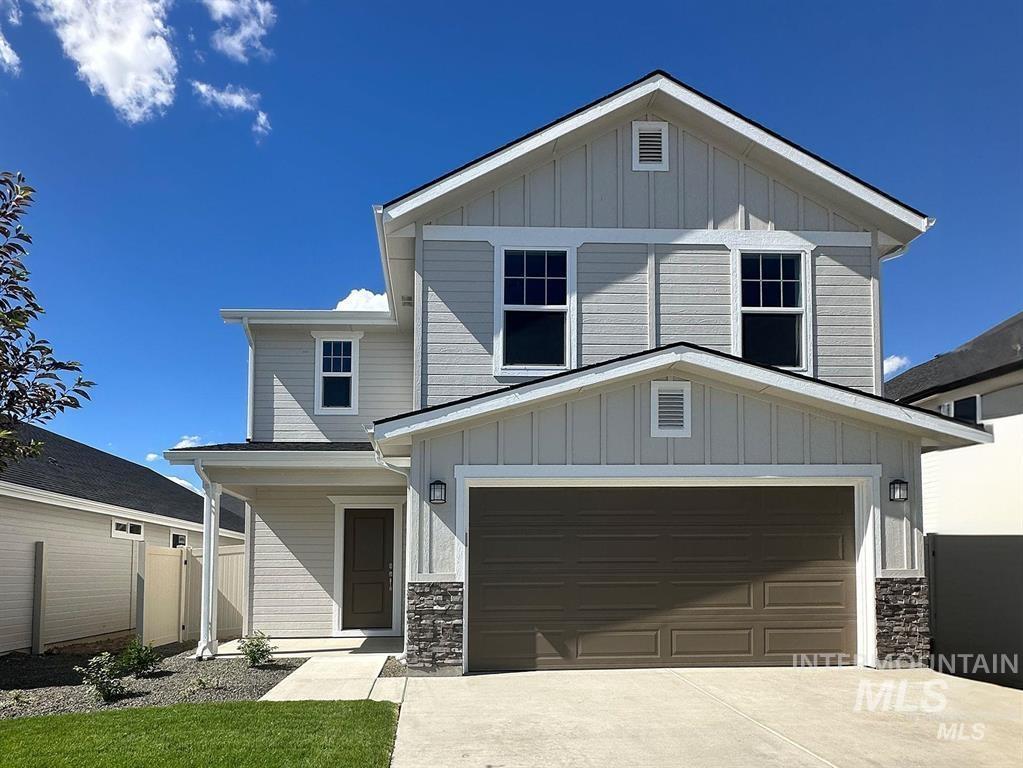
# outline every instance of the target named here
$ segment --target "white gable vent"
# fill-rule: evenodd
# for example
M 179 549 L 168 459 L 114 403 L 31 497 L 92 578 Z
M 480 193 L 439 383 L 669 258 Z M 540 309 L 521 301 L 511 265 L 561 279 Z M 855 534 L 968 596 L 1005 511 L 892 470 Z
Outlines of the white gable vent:
M 633 153 L 633 171 L 669 171 L 667 142 L 668 128 L 667 122 L 634 121 L 632 125 L 633 135 L 632 139 Z
M 651 436 L 656 437 L 666 437 L 687 438 L 691 436 L 691 383 L 687 381 L 653 381 L 651 385 Z

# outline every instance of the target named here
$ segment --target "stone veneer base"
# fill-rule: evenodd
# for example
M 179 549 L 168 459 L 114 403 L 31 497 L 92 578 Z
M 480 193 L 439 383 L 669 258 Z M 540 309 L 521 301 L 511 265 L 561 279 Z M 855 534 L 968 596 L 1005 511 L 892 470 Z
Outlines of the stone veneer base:
M 406 661 L 410 671 L 446 674 L 460 674 L 462 670 L 463 638 L 463 582 L 446 582 L 410 582 L 407 589 L 406 646 Z
M 929 661 L 931 641 L 929 594 L 927 579 L 922 578 L 879 578 L 875 581 L 877 657 L 880 666 L 926 665 Z

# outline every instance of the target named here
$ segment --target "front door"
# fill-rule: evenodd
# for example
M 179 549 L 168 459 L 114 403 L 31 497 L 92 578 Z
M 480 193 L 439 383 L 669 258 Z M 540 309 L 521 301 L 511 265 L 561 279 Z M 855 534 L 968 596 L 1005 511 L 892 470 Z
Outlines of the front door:
M 344 513 L 344 549 L 342 613 L 342 629 L 374 629 L 391 628 L 393 599 L 393 554 L 394 550 L 393 509 L 346 509 Z

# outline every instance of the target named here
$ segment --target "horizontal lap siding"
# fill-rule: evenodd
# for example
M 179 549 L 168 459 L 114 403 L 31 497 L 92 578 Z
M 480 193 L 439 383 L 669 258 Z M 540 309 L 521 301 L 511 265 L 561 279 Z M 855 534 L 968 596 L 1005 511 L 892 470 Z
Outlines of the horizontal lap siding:
M 365 441 L 367 436 L 362 424 L 411 409 L 412 375 L 412 342 L 410 336 L 388 331 L 365 331 L 359 342 L 359 413 L 352 415 L 315 415 L 314 401 L 315 373 L 315 342 L 308 328 L 258 329 L 255 338 L 254 435 L 255 440 L 336 441 Z
M 678 342 L 687 342 L 726 352 L 731 352 L 731 309 L 730 254 L 726 251 L 688 251 L 668 246 L 657 246 L 658 317 L 659 321 L 658 343 L 662 345 Z
M 577 250 L 577 283 L 580 336 L 580 364 L 585 365 L 644 350 L 648 346 L 647 309 L 647 248 L 642 245 L 618 245 L 586 244 Z
M 30 647 L 31 641 L 36 541 L 45 541 L 47 569 L 46 613 L 44 617 L 44 643 L 55 643 L 128 630 L 135 625 L 135 559 L 132 540 L 111 538 L 111 516 L 9 498 L 0 498 L 0 652 Z M 147 522 L 144 531 L 147 545 L 169 547 L 170 527 Z M 188 531 L 188 542 L 194 548 L 202 548 L 201 533 Z M 238 543 L 224 538 L 221 544 Z
M 424 243 L 423 280 L 426 304 L 422 348 L 427 386 L 427 406 L 487 391 L 499 386 L 493 375 L 492 349 L 493 345 L 493 270 L 494 248 L 487 242 L 446 242 L 428 241 Z
M 326 493 L 291 490 L 262 494 L 253 504 L 255 522 L 254 527 L 251 600 L 252 606 L 252 627 L 277 637 L 329 636 L 333 629 L 333 599 L 334 508 Z
M 871 282 L 873 260 L 868 248 L 822 248 L 815 252 L 814 290 L 816 330 L 816 365 L 818 378 L 841 385 L 873 391 L 875 367 L 873 325 L 875 321 Z

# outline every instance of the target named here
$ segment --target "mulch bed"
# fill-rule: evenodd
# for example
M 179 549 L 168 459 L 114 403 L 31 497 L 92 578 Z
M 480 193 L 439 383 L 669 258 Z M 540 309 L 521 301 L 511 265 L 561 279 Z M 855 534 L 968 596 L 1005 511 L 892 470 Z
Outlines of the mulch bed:
M 398 677 L 406 677 L 408 674 L 407 666 L 403 663 L 399 662 L 395 657 L 389 656 L 386 660 L 380 672 L 379 677 L 383 678 Z
M 81 675 L 72 668 L 85 665 L 89 658 L 104 650 L 117 651 L 117 647 L 95 645 L 69 648 L 35 657 L 22 654 L 9 654 L 0 658 L 0 719 L 42 715 L 203 702 L 254 700 L 259 698 L 306 661 L 293 658 L 280 659 L 262 667 L 249 668 L 245 660 L 238 658 L 197 661 L 193 658 L 195 644 L 173 644 L 157 649 L 164 658 L 152 676 L 138 679 L 130 677 L 123 678 L 128 694 L 110 703 L 98 702 L 89 686 L 81 684 Z

